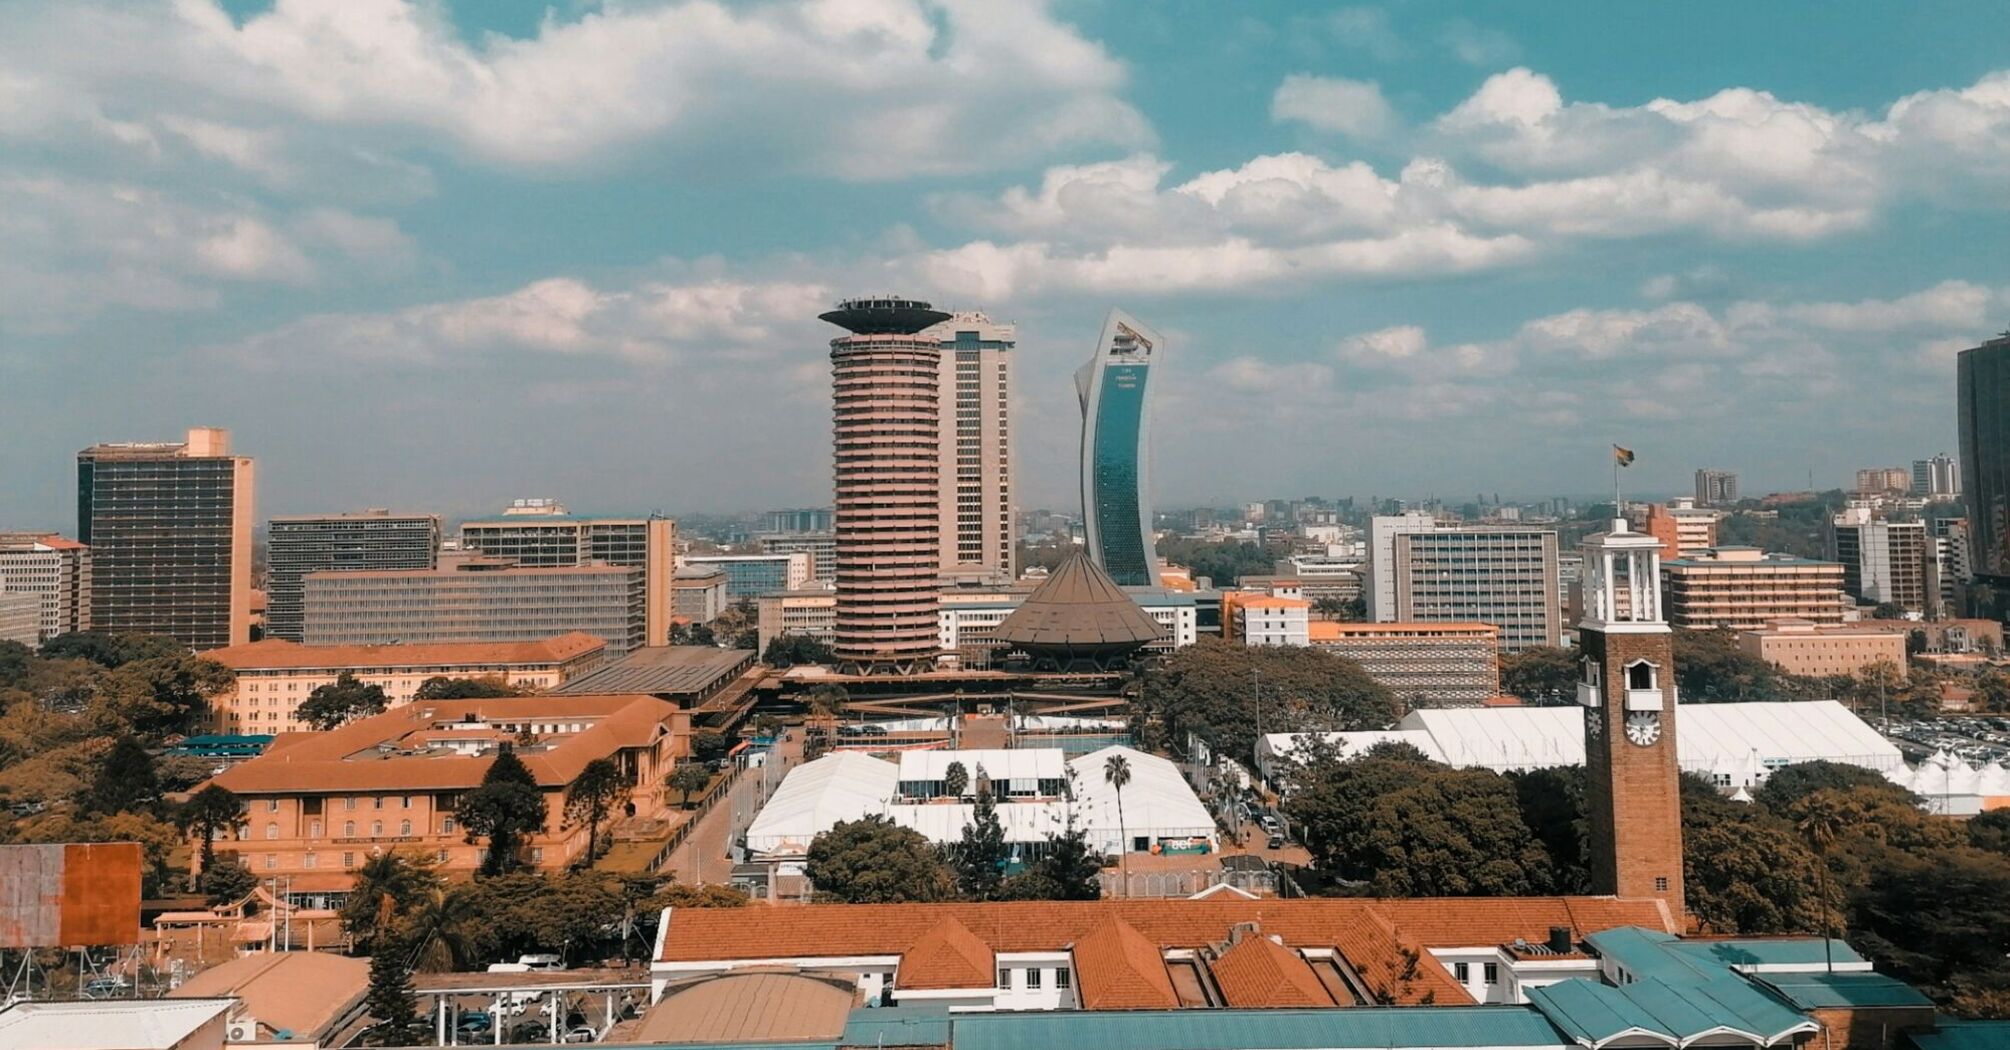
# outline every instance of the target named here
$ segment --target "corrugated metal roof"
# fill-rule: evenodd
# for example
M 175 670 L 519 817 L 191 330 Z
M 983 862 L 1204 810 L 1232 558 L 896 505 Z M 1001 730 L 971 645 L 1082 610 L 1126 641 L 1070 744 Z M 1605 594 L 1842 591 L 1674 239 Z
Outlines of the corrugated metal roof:
M 1540 1013 L 1522 1006 L 1431 1007 L 1081 1012 L 958 1015 L 952 1024 L 956 1050 L 1050 1050 L 1055 1047 L 1094 1047 L 1098 1050 L 1215 1050 L 1226 1046 L 1290 1050 L 1376 1048 L 1542 1047 L 1561 1048 L 1571 1046 Z
M 1088 647 L 1145 644 L 1160 638 L 1159 625 L 1103 571 L 1079 550 L 1063 563 L 996 628 L 995 636 L 1003 642 L 1030 647 L 1053 646 Z
M 1759 978 L 1797 1007 L 1805 1010 L 1837 1008 L 1893 1007 L 1930 1007 L 1933 1001 L 1904 982 L 1883 974 L 1856 972 L 1821 973 L 1765 974 Z M 2010 1046 L 2009 1040 L 2001 1045 Z
M 1968 1021 L 1941 1020 L 1933 1033 L 1913 1033 L 1910 1038 L 1919 1050 L 1999 1050 L 2010 1045 L 2010 1020 Z
M 641 693 L 663 696 L 694 695 L 735 674 L 755 657 L 751 650 L 723 649 L 707 646 L 658 646 L 633 650 L 616 663 L 570 681 L 555 690 L 554 694 Z

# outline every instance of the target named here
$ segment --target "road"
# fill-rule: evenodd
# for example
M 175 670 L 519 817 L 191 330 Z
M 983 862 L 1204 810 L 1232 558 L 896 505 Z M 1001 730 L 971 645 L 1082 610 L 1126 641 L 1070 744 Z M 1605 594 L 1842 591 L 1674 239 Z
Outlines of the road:
M 792 726 L 770 752 L 766 765 L 742 773 L 724 798 L 703 814 L 685 841 L 672 853 L 663 870 L 681 882 L 693 886 L 729 883 L 733 864 L 727 849 L 744 831 L 790 769 L 800 762 L 802 751 L 802 729 Z

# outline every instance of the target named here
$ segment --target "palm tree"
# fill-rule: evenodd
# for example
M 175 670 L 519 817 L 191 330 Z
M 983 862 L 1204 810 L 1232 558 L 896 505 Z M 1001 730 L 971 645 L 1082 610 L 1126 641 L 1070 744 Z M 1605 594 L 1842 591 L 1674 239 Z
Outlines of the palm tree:
M 1120 877 L 1124 884 L 1124 897 L 1129 895 L 1127 856 L 1129 851 L 1128 839 L 1123 810 L 1122 795 L 1123 788 L 1131 781 L 1131 773 L 1127 757 L 1121 753 L 1109 755 L 1104 764 L 1104 780 L 1116 790 L 1119 825 L 1119 844 Z
M 481 916 L 472 896 L 436 885 L 415 907 L 399 928 L 410 947 L 412 968 L 421 972 L 451 972 L 473 961 L 474 948 L 470 931 Z
M 368 947 L 380 932 L 390 930 L 397 915 L 417 905 L 440 885 L 440 879 L 427 858 L 391 851 L 370 856 L 356 871 L 354 885 L 341 914 L 342 924 L 358 947 Z
M 1843 814 L 1833 798 L 1824 797 L 1827 792 L 1819 792 L 1803 801 L 1803 812 L 1796 824 L 1796 829 L 1816 853 L 1817 859 L 1827 968 L 1833 972 L 1832 943 L 1833 939 L 1829 880 L 1828 850 L 1847 825 Z

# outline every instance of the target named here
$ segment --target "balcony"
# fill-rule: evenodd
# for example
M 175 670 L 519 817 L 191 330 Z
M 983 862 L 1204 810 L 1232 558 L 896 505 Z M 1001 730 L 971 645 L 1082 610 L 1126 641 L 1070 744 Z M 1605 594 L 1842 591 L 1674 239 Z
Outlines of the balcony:
M 1601 690 L 1597 685 L 1580 681 L 1577 685 L 1577 702 L 1583 707 L 1599 707 L 1601 702 Z
M 1629 712 L 1650 711 L 1657 712 L 1662 709 L 1664 699 L 1661 690 L 1656 687 L 1646 689 L 1627 689 L 1625 696 L 1625 709 Z

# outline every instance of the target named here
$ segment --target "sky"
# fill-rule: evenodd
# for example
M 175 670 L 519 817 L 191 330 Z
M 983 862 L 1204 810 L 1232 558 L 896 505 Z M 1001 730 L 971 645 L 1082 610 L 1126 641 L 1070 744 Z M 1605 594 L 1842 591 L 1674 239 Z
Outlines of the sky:
M 0 527 L 74 528 L 74 451 L 98 440 L 174 440 L 188 425 L 225 425 L 260 468 L 259 516 L 384 506 L 471 516 L 524 496 L 556 496 L 577 511 L 690 513 L 829 503 L 828 303 L 844 295 L 900 293 L 1018 323 L 1015 419 L 1021 506 L 1075 510 L 1079 417 L 1070 378 L 1114 305 L 1162 331 L 1154 470 L 1161 507 L 1304 495 L 1585 495 L 1607 486 L 1610 443 L 1636 449 L 1629 492 L 1683 492 L 1697 466 L 1739 470 L 1747 491 L 1848 485 L 1854 471 L 1955 450 L 1954 353 L 2010 327 L 2010 4 L 1291 3 L 1278 0 L 831 0 L 759 2 L 0 0 Z

